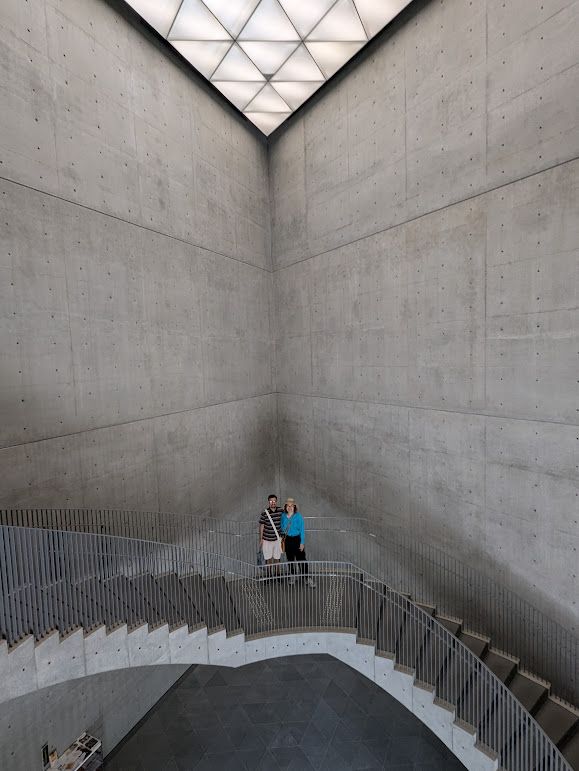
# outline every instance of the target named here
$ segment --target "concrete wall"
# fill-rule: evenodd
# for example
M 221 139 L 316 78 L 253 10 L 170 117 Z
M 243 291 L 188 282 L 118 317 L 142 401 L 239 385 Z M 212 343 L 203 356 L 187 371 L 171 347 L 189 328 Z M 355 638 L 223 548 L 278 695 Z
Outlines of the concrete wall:
M 264 450 L 262 438 L 275 420 L 269 308 L 271 289 L 266 145 L 166 51 L 104 0 L 5 0 L 0 7 L 0 265 L 1 364 L 0 377 L 0 506 L 73 506 L 227 513 L 258 507 L 275 479 L 275 458 Z
M 317 511 L 354 512 L 398 525 L 449 550 L 512 587 L 568 627 L 577 628 L 577 603 L 579 396 L 578 383 L 579 125 L 578 2 L 510 0 L 417 2 L 367 54 L 275 137 L 271 151 L 273 246 L 277 315 L 276 366 L 283 494 L 294 494 L 308 515 Z
M 0 708 L 0 743 L 4 765 L 14 771 L 29 771 L 42 768 L 41 749 L 45 743 L 61 753 L 85 730 L 101 739 L 105 755 L 109 753 L 116 745 L 151 708 L 186 670 L 186 665 L 160 666 L 110 672 L 60 684 L 13 700 Z

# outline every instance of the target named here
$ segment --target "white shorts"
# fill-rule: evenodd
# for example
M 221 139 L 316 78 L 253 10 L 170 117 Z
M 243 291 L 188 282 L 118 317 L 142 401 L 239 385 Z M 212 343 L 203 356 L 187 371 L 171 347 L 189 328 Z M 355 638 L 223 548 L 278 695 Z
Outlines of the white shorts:
M 271 559 L 280 560 L 281 558 L 281 546 L 279 540 L 276 539 L 275 541 L 270 541 L 264 540 L 262 548 L 264 558 L 266 561 Z

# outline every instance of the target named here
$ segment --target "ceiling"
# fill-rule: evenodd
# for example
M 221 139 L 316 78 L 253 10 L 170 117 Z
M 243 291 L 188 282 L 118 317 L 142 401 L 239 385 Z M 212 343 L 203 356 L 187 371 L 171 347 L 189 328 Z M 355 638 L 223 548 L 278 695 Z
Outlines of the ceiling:
M 407 5 L 411 0 L 126 0 L 134 9 L 237 108 L 267 136 L 273 131 L 330 78 Z

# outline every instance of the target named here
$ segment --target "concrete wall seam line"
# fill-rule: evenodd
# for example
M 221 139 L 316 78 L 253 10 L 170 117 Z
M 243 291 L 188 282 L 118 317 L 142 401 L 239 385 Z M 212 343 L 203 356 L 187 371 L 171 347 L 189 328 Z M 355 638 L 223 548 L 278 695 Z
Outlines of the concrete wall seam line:
M 439 213 L 463 203 L 475 200 L 489 194 L 541 175 L 546 172 L 574 163 L 579 160 L 579 156 L 575 156 L 520 177 L 476 193 L 470 196 L 424 211 L 417 215 L 378 229 L 326 249 L 310 254 L 305 257 L 271 269 L 274 274 L 287 270 L 297 265 L 302 264 L 310 260 L 363 241 L 406 225 L 416 222 L 433 214 Z
M 187 414 L 210 408 L 250 401 L 251 400 L 275 395 L 276 392 L 271 391 L 234 399 L 217 402 L 212 402 L 189 409 L 185 409 L 172 412 L 158 413 L 133 420 L 123 421 L 116 423 L 102 425 L 73 432 L 49 436 L 21 443 L 3 445 L 0 449 L 0 453 L 4 450 L 8 450 L 17 447 L 28 446 L 58 439 L 87 434 L 97 431 L 104 430 L 137 424 L 148 421 L 171 416 Z
M 490 412 L 480 412 L 458 408 L 446 408 L 439 406 L 432 406 L 400 401 L 376 401 L 369 399 L 345 398 L 331 395 L 293 391 L 274 391 L 275 396 L 320 399 L 337 402 L 345 402 L 355 404 L 363 404 L 405 409 L 445 413 L 450 415 L 457 414 L 483 418 L 487 417 L 501 419 L 505 417 L 503 414 Z M 577 425 L 566 421 L 533 417 L 531 422 L 567 426 L 573 426 Z M 524 422 L 528 422 L 532 418 L 515 416 L 509 416 L 509 420 Z
M 97 209 L 81 203 L 27 184 L 12 178 L 0 175 L 0 181 L 8 182 L 26 189 L 57 200 L 123 223 L 157 235 L 162 236 L 187 245 L 234 261 L 265 272 L 269 274 L 273 272 L 273 268 L 257 265 L 230 254 L 213 249 L 200 243 L 189 241 L 173 234 L 150 227 L 136 221 L 126 219 L 106 211 Z

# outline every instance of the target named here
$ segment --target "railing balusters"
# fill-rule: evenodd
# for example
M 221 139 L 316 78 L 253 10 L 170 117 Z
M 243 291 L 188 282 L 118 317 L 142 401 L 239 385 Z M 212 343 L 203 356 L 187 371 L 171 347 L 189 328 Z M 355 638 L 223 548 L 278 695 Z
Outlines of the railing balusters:
M 377 648 L 389 647 L 397 662 L 415 671 L 417 677 L 433 684 L 437 695 L 455 703 L 457 716 L 477 730 L 478 741 L 498 753 L 501 765 L 516 771 L 527 771 L 531 768 L 569 769 L 559 752 L 504 685 L 460 641 L 421 608 L 382 582 L 391 566 L 374 551 L 375 542 L 356 534 L 351 538 L 344 553 L 366 560 L 380 575 L 381 585 L 374 576 L 350 562 L 308 561 L 310 576 L 318 582 L 316 591 L 289 584 L 289 571 L 282 565 L 278 582 L 259 580 L 260 571 L 252 565 L 237 559 L 242 542 L 255 550 L 255 531 L 244 539 L 240 523 L 207 528 L 205 522 L 191 530 L 203 546 L 206 533 L 213 529 L 211 544 L 229 548 L 233 555 L 211 553 L 186 546 L 114 536 L 0 525 L 0 630 L 11 646 L 31 630 L 38 639 L 57 626 L 62 634 L 102 618 L 107 624 L 166 623 L 194 623 L 191 602 L 178 586 L 179 577 L 196 573 L 211 582 L 218 608 L 229 630 L 245 627 L 245 633 L 291 631 L 299 627 L 351 628 L 375 638 Z M 414 590 L 426 595 L 426 577 L 432 566 L 431 550 L 425 550 L 415 559 L 410 551 L 401 547 L 395 568 L 402 581 L 414 570 Z M 101 529 L 103 517 L 80 513 L 66 524 Z M 572 658 L 568 640 L 557 626 L 547 628 L 556 641 L 564 640 L 562 662 Z M 187 542 L 190 538 L 179 525 L 170 531 L 171 537 Z M 336 543 L 322 533 L 317 542 L 312 530 L 308 544 Z M 467 575 L 476 592 L 485 587 L 474 574 Z M 34 523 L 45 520 L 30 511 L 24 521 Z M 491 597 L 508 605 L 510 593 Z M 481 607 L 480 621 L 488 620 L 488 607 Z M 263 577 L 276 573 L 265 567 Z M 501 623 L 499 633 L 511 633 Z M 456 563 L 445 564 L 442 570 L 450 570 Z M 114 526 L 124 532 L 123 520 Z M 467 593 L 459 600 L 466 605 Z

